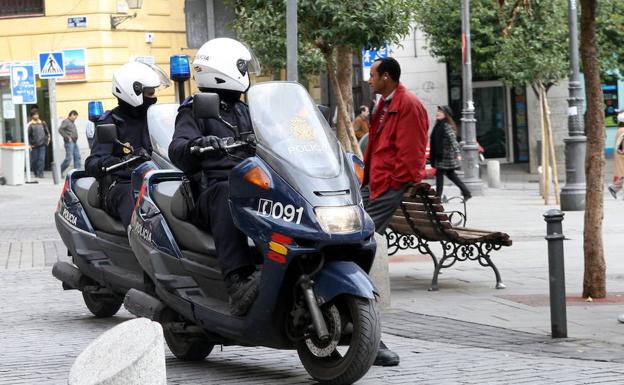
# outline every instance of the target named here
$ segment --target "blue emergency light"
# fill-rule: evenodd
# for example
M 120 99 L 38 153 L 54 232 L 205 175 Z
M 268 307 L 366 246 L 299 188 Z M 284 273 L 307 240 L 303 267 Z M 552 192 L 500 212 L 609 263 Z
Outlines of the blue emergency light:
M 88 104 L 88 119 L 93 122 L 97 121 L 103 113 L 103 106 L 101 101 L 89 101 Z
M 174 55 L 170 57 L 170 75 L 171 79 L 178 81 L 184 81 L 190 79 L 189 55 Z

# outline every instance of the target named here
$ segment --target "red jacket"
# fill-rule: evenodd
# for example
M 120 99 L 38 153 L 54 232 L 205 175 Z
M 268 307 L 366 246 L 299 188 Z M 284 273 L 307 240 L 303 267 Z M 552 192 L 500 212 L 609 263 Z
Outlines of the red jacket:
M 365 168 L 364 185 L 368 184 L 370 189 L 370 199 L 373 200 L 392 188 L 398 189 L 404 184 L 410 182 L 421 182 L 426 159 L 425 152 L 428 140 L 428 118 L 426 110 L 418 98 L 407 90 L 400 82 L 389 105 L 380 131 L 380 116 L 383 109 L 383 97 L 378 103 L 371 121 L 368 144 L 365 154 Z

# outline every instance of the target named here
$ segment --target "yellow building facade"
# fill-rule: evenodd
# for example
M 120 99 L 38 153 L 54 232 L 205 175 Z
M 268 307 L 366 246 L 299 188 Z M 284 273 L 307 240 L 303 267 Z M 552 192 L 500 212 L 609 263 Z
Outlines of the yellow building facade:
M 47 81 L 37 78 L 37 106 L 50 124 L 56 111 L 59 120 L 65 118 L 71 109 L 79 112 L 78 125 L 81 148 L 85 145 L 83 128 L 86 123 L 88 101 L 93 100 L 102 100 L 105 110 L 116 106 L 116 100 L 111 93 L 111 80 L 113 71 L 124 63 L 137 59 L 155 63 L 168 73 L 170 56 L 177 54 L 193 54 L 187 47 L 185 29 L 184 0 L 152 0 L 138 1 L 141 5 L 139 9 L 129 8 L 137 1 L 113 0 L 40 0 L 41 9 L 23 9 L 24 3 L 37 3 L 37 1 L 12 1 L 16 14 L 7 16 L 7 10 L 0 10 L 0 91 L 2 98 L 0 117 L 0 143 L 12 140 L 22 140 L 20 106 L 14 106 L 11 112 L 9 73 L 10 63 L 33 61 L 37 67 L 38 55 L 42 52 L 84 49 L 84 80 L 67 82 L 57 81 L 52 93 Z M 158 93 L 159 101 L 174 102 L 176 97 L 174 86 Z

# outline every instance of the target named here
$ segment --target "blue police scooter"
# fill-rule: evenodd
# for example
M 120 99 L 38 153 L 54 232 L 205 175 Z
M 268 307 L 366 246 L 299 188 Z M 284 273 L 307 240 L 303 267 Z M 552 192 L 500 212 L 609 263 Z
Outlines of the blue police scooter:
M 94 178 L 87 176 L 84 170 L 72 170 L 67 175 L 55 214 L 56 227 L 72 259 L 72 263 L 64 262 L 55 263 L 52 270 L 53 275 L 63 283 L 63 288 L 67 290 L 75 289 L 81 291 L 86 307 L 97 317 L 109 317 L 115 314 L 122 305 L 124 296 L 131 287 L 151 292 L 150 287 L 151 282 L 145 280 L 143 270 L 137 261 L 128 242 L 127 231 L 118 219 L 112 217 L 101 207 L 99 182 Z M 151 158 L 135 154 L 128 148 L 129 154 L 119 163 L 103 169 L 104 173 L 110 173 L 123 167 L 133 167 L 132 182 L 137 197 L 144 174 L 149 170 L 162 168 L 169 169 L 174 168 L 165 156 L 162 156 L 162 148 L 154 145 L 162 142 L 163 138 L 171 138 L 178 106 L 174 104 L 161 104 L 150 107 L 148 114 L 148 122 L 152 142 L 155 149 Z M 116 128 L 114 124 L 105 124 L 97 126 L 96 133 L 98 142 L 108 142 L 111 135 L 116 137 Z
M 249 252 L 258 255 L 261 273 L 258 297 L 245 316 L 233 316 L 229 312 L 226 290 L 218 265 L 213 237 L 189 222 L 189 211 L 193 204 L 185 190 L 181 172 L 158 170 L 145 175 L 129 232 L 130 245 L 155 287 L 155 296 L 135 289 L 128 291 L 124 304 L 130 312 L 162 323 L 167 344 L 176 357 L 187 360 L 203 360 L 216 344 L 272 347 L 279 349 L 296 349 L 305 369 L 318 381 L 329 384 L 350 384 L 365 375 L 375 359 L 380 338 L 380 321 L 374 287 L 367 274 L 373 262 L 375 248 L 373 223 L 363 209 L 359 188 L 364 166 L 357 157 L 343 152 L 322 115 L 302 85 L 286 82 L 269 82 L 253 86 L 247 93 L 255 133 L 224 146 L 226 151 L 240 147 L 253 147 L 255 155 L 242 161 L 230 174 L 230 206 L 235 223 L 249 238 Z M 195 96 L 193 106 L 195 117 L 219 119 L 219 99 L 217 94 L 202 93 Z M 192 148 L 198 154 L 215 150 L 213 148 Z

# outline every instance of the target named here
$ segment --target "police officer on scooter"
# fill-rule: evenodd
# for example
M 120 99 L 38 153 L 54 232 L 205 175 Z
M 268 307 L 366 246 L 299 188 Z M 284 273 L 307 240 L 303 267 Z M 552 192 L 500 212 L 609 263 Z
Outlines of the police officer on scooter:
M 169 159 L 196 182 L 198 191 L 195 208 L 191 214 L 194 223 L 213 234 L 218 262 L 224 277 L 230 301 L 230 310 L 233 315 L 244 315 L 254 301 L 258 291 L 259 275 L 255 268 L 255 259 L 250 253 L 246 236 L 234 225 L 228 201 L 229 197 L 228 175 L 230 171 L 244 159 L 254 154 L 247 149 L 229 150 L 227 154 L 223 147 L 228 138 L 240 139 L 244 134 L 253 132 L 248 106 L 239 99 L 250 86 L 249 73 L 257 73 L 259 69 L 255 56 L 244 44 L 230 38 L 217 38 L 207 42 L 198 50 L 192 65 L 194 78 L 200 91 L 217 93 L 220 98 L 220 119 L 195 119 L 192 109 L 192 97 L 187 99 L 179 108 L 172 142 L 169 147 Z M 190 149 L 194 146 L 204 147 L 211 146 L 216 150 L 200 155 L 192 154 Z
M 85 162 L 85 169 L 87 174 L 96 178 L 100 185 L 100 200 L 105 211 L 110 215 L 121 220 L 126 230 L 130 222 L 132 213 L 135 203 L 130 182 L 132 170 L 127 167 L 120 168 L 110 173 L 105 173 L 104 168 L 120 163 L 126 157 L 139 154 L 151 154 L 152 149 L 150 141 L 147 123 L 147 108 L 156 102 L 155 92 L 158 87 L 166 87 L 171 83 L 165 73 L 158 67 L 138 62 L 130 62 L 122 66 L 113 73 L 112 84 L 112 92 L 118 101 L 118 106 L 111 110 L 105 112 L 96 123 L 96 126 L 103 124 L 116 124 L 118 140 L 126 146 L 116 143 L 99 143 L 96 136 L 89 156 Z

